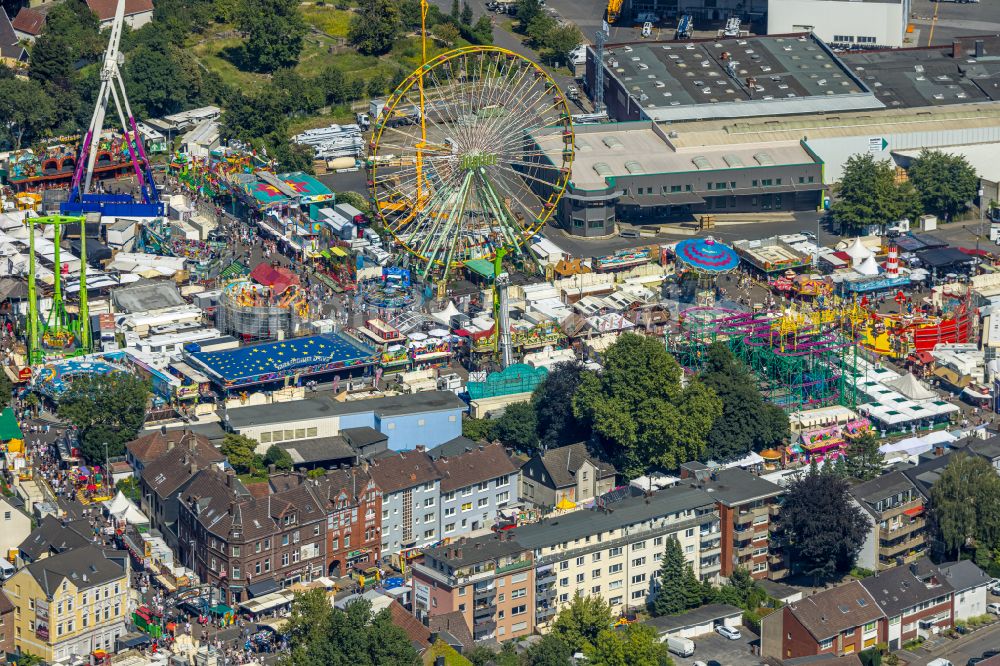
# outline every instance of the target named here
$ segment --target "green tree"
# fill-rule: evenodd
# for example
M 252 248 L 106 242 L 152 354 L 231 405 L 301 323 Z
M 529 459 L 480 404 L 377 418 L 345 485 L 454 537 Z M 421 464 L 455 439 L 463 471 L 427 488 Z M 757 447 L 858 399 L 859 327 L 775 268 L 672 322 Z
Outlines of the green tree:
M 541 0 L 517 0 L 515 7 L 515 15 L 518 21 L 517 31 L 523 34 L 527 34 L 528 27 L 535 18 L 543 14 L 543 10 Z
M 271 72 L 284 67 L 293 67 L 298 61 L 306 31 L 306 25 L 299 11 L 297 0 L 239 0 L 235 10 L 235 22 L 238 29 L 245 37 L 245 60 L 254 71 Z
M 373 615 L 368 600 L 359 600 L 350 604 L 345 610 L 335 609 L 329 602 L 323 590 L 312 590 L 295 596 L 286 631 L 289 639 L 289 651 L 277 662 L 282 666 L 353 666 L 363 664 L 385 664 L 395 666 L 419 666 L 421 661 L 403 629 L 394 625 L 388 609 Z
M 529 648 L 525 654 L 525 661 L 532 666 L 572 666 L 571 658 L 573 654 L 571 647 L 557 635 L 551 633 L 545 635 L 536 643 Z
M 851 477 L 863 481 L 871 480 L 881 475 L 885 465 L 884 455 L 879 451 L 879 439 L 871 432 L 867 432 L 853 440 L 847 449 L 846 470 Z
M 777 445 L 790 436 L 790 427 L 788 417 L 779 407 L 765 401 L 759 390 L 755 379 L 748 369 L 738 361 L 726 345 L 722 343 L 714 343 L 707 350 L 706 368 L 702 376 L 703 383 L 714 391 L 722 401 L 722 415 L 715 420 L 707 437 L 706 457 L 715 460 L 727 460 Z
M 768 595 L 759 582 L 753 579 L 749 571 L 741 567 L 736 567 L 730 576 L 728 582 L 715 591 L 715 602 L 720 603 L 727 603 L 748 610 L 755 610 L 763 605 L 767 601 Z
M 542 58 L 548 63 L 566 65 L 569 58 L 568 53 L 574 48 L 583 42 L 583 36 L 579 27 L 571 23 L 561 25 L 557 23 L 545 36 L 541 44 L 542 50 Z
M 460 31 L 453 23 L 443 23 L 434 27 L 433 34 L 446 46 L 453 46 L 460 37 Z
M 452 0 L 451 9 L 448 16 L 452 21 L 458 22 L 460 18 L 460 5 L 459 0 Z
M 466 417 L 462 419 L 462 435 L 474 441 L 491 441 L 492 435 L 493 422 L 489 419 L 485 419 Z
M 71 47 L 65 38 L 44 33 L 37 38 L 30 54 L 29 67 L 29 77 L 34 80 L 65 91 L 71 89 L 74 76 L 73 71 L 73 56 Z
M 573 399 L 585 375 L 592 374 L 580 361 L 557 363 L 533 392 L 531 401 L 534 408 L 537 421 L 537 435 L 546 449 L 587 440 L 590 434 L 588 426 L 577 418 L 573 411 Z
M 868 533 L 869 523 L 861 509 L 851 501 L 847 481 L 834 475 L 825 468 L 820 472 L 813 464 L 809 472 L 789 485 L 782 507 L 782 524 L 785 530 L 791 561 L 814 579 L 827 579 L 851 569 Z
M 186 99 L 182 92 L 186 90 L 188 82 L 185 73 L 176 54 L 176 49 L 164 37 L 152 43 L 140 46 L 131 53 L 124 69 L 124 76 L 130 103 L 136 108 L 140 117 L 157 117 L 179 111 L 185 105 Z
M 129 499 L 138 504 L 140 501 L 140 492 L 138 480 L 134 477 L 130 476 L 119 481 L 115 484 L 116 490 L 121 492 Z
M 669 655 L 666 644 L 660 642 L 657 632 L 652 628 L 640 623 L 633 623 L 621 630 L 605 629 L 600 633 L 592 646 L 588 646 L 584 651 L 587 658 L 587 664 L 591 666 L 671 666 L 673 663 Z
M 280 470 L 289 471 L 293 468 L 293 460 L 290 454 L 284 449 L 272 444 L 265 453 L 263 461 L 267 465 L 274 465 L 276 469 Z
M 612 624 L 614 616 L 609 605 L 603 598 L 595 596 L 583 596 L 577 593 L 569 604 L 560 611 L 553 625 L 552 634 L 566 643 L 575 653 L 593 645 L 601 631 L 608 629 Z
M 604 354 L 605 367 L 599 375 L 585 375 L 573 399 L 574 414 L 591 429 L 621 472 L 632 478 L 654 467 L 676 469 L 681 463 L 699 458 L 705 450 L 705 438 L 722 411 L 722 404 L 714 392 L 699 381 L 692 381 L 682 388 L 680 366 L 656 338 L 625 333 Z
M 99 21 L 84 0 L 68 0 L 53 7 L 47 13 L 43 34 L 64 40 L 70 50 L 71 61 L 82 60 L 91 61 L 100 57 L 106 47 L 106 37 L 100 35 Z
M 106 457 L 117 457 L 125 454 L 125 443 L 134 439 L 143 424 L 150 395 L 149 383 L 123 371 L 105 375 L 85 375 L 76 377 L 59 401 L 58 414 L 62 419 L 76 426 L 84 457 L 91 463 L 103 463 Z
M 976 171 L 968 162 L 964 156 L 924 149 L 917 158 L 913 160 L 907 172 L 910 181 L 919 194 L 924 210 L 934 214 L 944 220 L 950 220 L 957 214 L 963 211 L 976 194 L 979 182 Z
M 901 218 L 904 212 L 912 213 L 912 196 L 909 189 L 899 186 L 895 181 L 894 169 L 888 160 L 876 161 L 871 152 L 851 156 L 846 162 L 841 180 L 836 190 L 837 198 L 831 209 L 831 215 L 844 232 L 858 232 L 871 225 L 884 225 Z
M 676 614 L 701 605 L 703 601 L 703 586 L 694 573 L 691 564 L 686 561 L 682 548 L 676 537 L 667 538 L 664 552 L 661 558 L 661 563 L 656 594 L 648 604 L 650 612 L 656 616 Z
M 482 45 L 493 44 L 493 26 L 489 16 L 481 16 L 476 21 L 469 32 L 470 40 Z
M 931 489 L 929 518 L 932 531 L 943 546 L 946 555 L 956 557 L 977 547 L 993 548 L 1000 544 L 1000 478 L 988 461 L 977 456 L 954 454 Z
M 538 50 L 545 48 L 545 44 L 549 33 L 555 29 L 558 25 L 557 21 L 550 15 L 543 13 L 539 13 L 528 23 L 525 32 L 529 39 L 529 43 Z
M 359 52 L 365 55 L 382 55 L 390 50 L 398 37 L 401 29 L 400 12 L 395 0 L 364 0 L 358 12 L 352 17 L 349 25 L 348 36 L 350 43 L 356 47 Z
M 239 473 L 243 474 L 255 472 L 259 467 L 259 460 L 255 452 L 258 442 L 254 439 L 234 433 L 227 433 L 224 437 L 221 447 L 221 451 L 227 458 L 231 466 Z
M 472 25 L 474 14 L 468 0 L 463 2 L 460 18 L 461 24 L 467 27 L 471 27 Z
M 12 146 L 16 150 L 41 138 L 45 132 L 53 127 L 56 115 L 52 98 L 38 81 L 15 78 L 0 79 L 0 118 L 5 119 L 0 125 L 0 133 L 6 133 Z
M 508 405 L 500 418 L 494 421 L 491 430 L 491 438 L 496 439 L 506 446 L 530 455 L 539 449 L 536 422 L 535 410 L 530 402 L 521 402 Z

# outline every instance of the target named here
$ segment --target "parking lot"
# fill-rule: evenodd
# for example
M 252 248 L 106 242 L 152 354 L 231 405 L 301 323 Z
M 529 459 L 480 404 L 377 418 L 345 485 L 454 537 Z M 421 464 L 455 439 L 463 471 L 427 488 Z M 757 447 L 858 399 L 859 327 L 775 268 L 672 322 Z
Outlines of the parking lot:
M 756 634 L 741 626 L 742 639 L 736 640 L 729 640 L 715 633 L 708 634 L 692 639 L 696 645 L 695 654 L 687 658 L 670 655 L 677 666 L 690 666 L 697 661 L 701 661 L 712 666 L 757 666 L 762 663 L 759 658 L 751 653 L 749 644 L 758 638 Z

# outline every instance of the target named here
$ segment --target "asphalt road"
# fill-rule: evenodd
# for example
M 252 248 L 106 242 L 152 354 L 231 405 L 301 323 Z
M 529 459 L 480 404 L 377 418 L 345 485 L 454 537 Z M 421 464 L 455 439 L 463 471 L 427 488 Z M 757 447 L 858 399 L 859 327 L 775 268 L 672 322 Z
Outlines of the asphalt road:
M 930 36 L 930 28 L 936 9 L 937 18 L 932 37 L 931 45 L 948 45 L 955 36 L 991 34 L 1000 33 L 1000 4 L 994 0 L 984 0 L 977 3 L 933 2 L 929 0 L 913 0 L 911 7 L 911 21 L 921 32 L 918 46 L 927 46 Z
M 928 653 L 923 650 L 915 650 L 916 658 L 910 661 L 908 666 L 925 666 L 934 659 L 942 657 L 951 661 L 954 666 L 965 666 L 968 660 L 973 657 L 978 657 L 988 650 L 1000 649 L 1000 622 L 987 628 L 982 629 L 968 636 L 956 640 L 944 639 L 949 642 L 941 646 L 934 653 Z
M 687 658 L 670 655 L 677 666 L 690 666 L 697 661 L 701 661 L 713 666 L 756 666 L 761 663 L 760 659 L 751 653 L 749 643 L 758 639 L 756 634 L 741 626 L 742 639 L 736 640 L 729 640 L 715 633 L 708 634 L 692 639 L 696 646 L 694 655 Z

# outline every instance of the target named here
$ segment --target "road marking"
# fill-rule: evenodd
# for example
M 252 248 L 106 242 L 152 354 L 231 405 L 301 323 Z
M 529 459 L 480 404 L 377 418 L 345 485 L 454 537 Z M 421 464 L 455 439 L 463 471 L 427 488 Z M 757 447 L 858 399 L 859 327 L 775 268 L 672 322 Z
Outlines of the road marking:
M 940 0 L 935 3 L 935 9 L 934 14 L 931 21 L 930 30 L 928 35 L 928 39 L 927 46 L 931 46 L 934 31 L 938 17 L 938 13 L 940 6 Z

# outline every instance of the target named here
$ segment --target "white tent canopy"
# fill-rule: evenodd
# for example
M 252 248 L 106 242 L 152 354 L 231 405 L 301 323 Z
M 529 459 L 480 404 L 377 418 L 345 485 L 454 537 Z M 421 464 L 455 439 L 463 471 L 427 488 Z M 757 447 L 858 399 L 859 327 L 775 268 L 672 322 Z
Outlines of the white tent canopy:
M 435 313 L 431 313 L 431 317 L 437 321 L 447 326 L 450 326 L 451 320 L 454 315 L 462 314 L 451 300 L 448 304 L 443 311 L 440 311 Z
M 119 520 L 123 520 L 128 523 L 133 525 L 148 524 L 150 521 L 137 506 L 120 491 L 118 491 L 114 498 L 103 503 L 109 515 Z
M 868 258 L 873 258 L 875 254 L 864 245 L 858 236 L 853 242 L 845 251 L 852 259 L 852 263 L 855 267 Z
M 920 382 L 911 371 L 908 373 L 898 378 L 886 380 L 882 382 L 885 386 L 896 389 L 907 398 L 916 401 L 932 399 L 938 397 L 935 393 Z
M 854 269 L 856 272 L 864 276 L 873 276 L 878 275 L 879 269 L 878 265 L 873 256 L 868 256 L 868 257 L 855 264 Z

